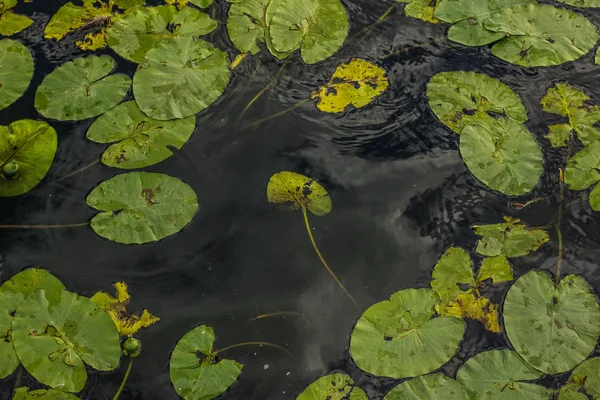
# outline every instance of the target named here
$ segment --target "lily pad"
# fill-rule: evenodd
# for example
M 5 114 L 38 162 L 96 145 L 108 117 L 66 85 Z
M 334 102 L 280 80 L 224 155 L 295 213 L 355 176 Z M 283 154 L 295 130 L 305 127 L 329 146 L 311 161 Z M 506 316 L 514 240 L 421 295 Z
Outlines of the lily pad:
M 120 18 L 123 14 L 129 10 L 144 4 L 145 0 L 82 0 L 82 5 L 80 6 L 70 3 L 64 4 L 52 17 L 45 28 L 44 35 L 45 39 L 51 39 L 60 40 L 68 34 L 72 32 L 94 28 L 93 32 L 87 34 L 84 40 L 76 42 L 77 46 L 84 50 L 97 50 L 106 46 L 106 27 Z
M 266 10 L 271 0 L 255 0 L 235 1 L 227 0 L 232 3 L 228 11 L 227 26 L 228 36 L 238 50 L 242 53 L 246 53 L 257 54 L 260 50 L 259 44 L 271 38 L 265 38 L 266 31 Z
M 20 387 L 15 389 L 14 394 L 12 400 L 38 400 L 42 399 L 55 400 L 78 400 L 79 398 L 72 394 L 52 389 L 43 389 L 33 390 L 29 391 L 29 388 L 25 387 Z
M 10 36 L 19 32 L 20 32 L 30 26 L 33 22 L 31 19 L 23 15 L 17 14 L 11 10 L 17 5 L 17 0 L 2 0 L 0 3 L 0 35 L 5 36 Z
M 102 162 L 106 165 L 126 169 L 141 168 L 156 164 L 173 155 L 171 148 L 180 149 L 189 139 L 195 127 L 196 122 L 193 116 L 182 119 L 167 121 L 161 121 L 153 119 L 147 116 L 140 110 L 135 101 L 131 101 L 120 104 L 98 118 L 90 127 L 86 135 L 88 139 L 98 143 L 110 143 L 119 142 L 109 146 L 102 156 Z
M 506 350 L 492 350 L 475 355 L 464 363 L 458 371 L 456 379 L 466 392 L 469 400 L 491 399 L 496 400 L 550 400 L 550 392 L 542 386 L 524 382 L 539 379 L 543 374 L 530 366 L 514 351 Z
M 57 135 L 55 130 L 45 122 L 30 120 L 20 120 L 12 123 L 8 126 L 0 126 L 0 197 L 18 196 L 27 192 L 39 184 L 49 170 L 54 158 L 57 147 Z
M 237 379 L 241 372 L 243 365 L 235 361 L 221 358 L 216 359 L 217 352 L 213 350 L 215 335 L 212 327 L 201 325 L 186 333 L 177 343 L 170 360 L 170 379 L 178 395 L 186 400 L 193 400 L 202 399 L 209 400 L 217 397 L 228 389 Z
M 396 378 L 412 377 L 428 373 L 444 365 L 456 352 L 464 333 L 464 323 L 460 318 L 443 316 L 435 317 L 435 306 L 439 300 L 438 295 L 431 289 L 406 289 L 395 293 L 388 300 L 377 303 L 368 308 L 358 321 L 352 333 L 350 343 L 350 354 L 358 367 L 373 375 Z
M 600 309 L 597 301 L 588 284 L 583 278 L 573 275 L 568 275 L 559 282 L 557 288 L 546 273 L 539 271 L 530 271 L 517 280 L 509 290 L 506 296 L 503 312 L 505 328 L 508 338 L 519 355 L 533 367 L 540 371 L 550 374 L 561 373 L 572 369 L 588 357 L 595 347 L 600 334 Z
M 497 224 L 479 225 L 474 227 L 475 232 L 480 238 L 477 244 L 476 252 L 485 256 L 496 256 L 503 255 L 509 258 L 523 256 L 539 249 L 541 245 L 549 241 L 549 237 L 546 231 L 539 229 L 532 229 L 521 223 L 519 219 L 508 217 L 503 217 L 506 222 Z
M 134 76 L 133 83 L 134 95 L 139 107 L 146 115 L 159 120 L 165 120 L 183 118 L 197 113 L 209 107 L 224 91 L 229 81 L 229 61 L 226 54 L 206 41 L 189 36 L 182 36 L 173 38 L 148 51 L 145 56 Z
M 103 212 L 96 215 L 91 222 L 92 229 L 100 236 L 113 241 L 126 244 L 138 244 L 157 241 L 174 234 L 181 230 L 190 222 L 198 208 L 198 201 L 195 193 L 190 187 L 178 179 L 161 173 L 131 172 L 118 175 L 98 185 L 88 196 L 86 200 L 89 206 Z
M 397 0 L 398 2 L 403 3 L 407 3 L 404 8 L 404 13 L 408 16 L 413 18 L 420 19 L 427 22 L 434 23 L 439 23 L 440 21 L 434 15 L 439 4 L 443 2 L 442 0 Z
M 51 289 L 64 290 L 62 283 L 47 271 L 42 269 L 28 268 L 17 274 L 0 286 L 0 380 L 11 374 L 15 370 L 19 363 L 18 358 L 13 346 L 12 335 L 12 326 L 13 316 L 17 308 L 22 302 L 26 298 L 39 289 Z
M 28 87 L 33 75 L 34 68 L 33 57 L 27 47 L 15 40 L 7 39 L 2 39 L 0 43 L 0 110 L 6 108 L 20 98 Z
M 317 91 L 313 93 L 312 98 L 318 98 L 317 108 L 323 112 L 337 113 L 345 111 L 350 106 L 357 108 L 364 107 L 372 102 L 376 97 L 380 95 L 388 88 L 389 84 L 385 70 L 363 59 L 353 59 L 346 63 L 342 63 L 338 65 L 330 81 L 324 85 Z
M 573 156 L 567 164 L 564 175 L 564 180 L 571 190 L 583 190 L 588 188 L 600 181 L 600 174 L 597 169 L 600 169 L 600 141 L 591 143 Z M 600 211 L 600 190 L 597 184 L 590 194 L 589 199 L 591 207 L 595 211 Z
M 117 331 L 110 317 L 98 306 L 88 298 L 62 290 L 38 290 L 20 304 L 13 320 L 13 335 L 14 347 L 20 360 L 29 373 L 42 383 L 56 389 L 69 392 L 78 392 L 83 389 L 87 378 L 86 365 L 101 371 L 114 370 L 118 365 L 121 354 L 119 338 Z
M 571 138 L 572 132 L 576 132 L 579 139 L 585 146 L 600 139 L 600 130 L 595 126 L 600 120 L 600 106 L 592 104 L 589 96 L 579 89 L 568 84 L 563 83 L 559 83 L 549 89 L 546 95 L 541 101 L 544 111 L 566 117 L 568 118 L 568 124 L 559 124 L 550 126 L 550 133 L 547 137 L 552 143 L 554 147 L 565 146 L 567 141 Z
M 288 171 L 284 171 L 274 174 L 270 179 L 267 186 L 267 198 L 270 203 L 277 204 L 283 209 L 292 211 L 306 209 L 316 216 L 323 216 L 331 212 L 332 206 L 331 198 L 323 186 L 322 186 L 315 180 L 300 174 Z
M 299 49 L 303 61 L 308 64 L 313 64 L 327 59 L 340 49 L 347 35 L 349 27 L 347 12 L 340 0 L 271 0 L 267 9 L 268 28 L 272 46 L 275 51 L 281 53 L 289 53 Z
M 114 60 L 108 56 L 88 56 L 75 59 L 62 65 L 46 76 L 37 90 L 35 98 L 35 108 L 45 117 L 60 120 L 81 120 L 99 115 L 112 108 L 120 102 L 127 93 L 131 84 L 131 79 L 123 74 L 110 74 L 115 66 Z
M 433 271 L 432 276 L 431 288 L 439 295 L 440 300 L 436 306 L 436 310 L 440 315 L 474 319 L 480 321 L 489 330 L 496 333 L 501 332 L 498 314 L 499 306 L 486 297 L 481 295 L 480 290 L 486 280 L 491 279 L 494 284 L 513 280 L 511 268 L 506 258 L 502 256 L 484 259 L 476 279 L 473 273 L 472 261 L 467 252 L 461 248 L 451 246 L 438 261 Z
M 543 163 L 541 150 L 533 134 L 518 122 L 511 118 L 503 117 L 496 120 L 491 118 L 479 120 L 464 127 L 460 137 L 460 153 L 465 163 L 473 175 L 491 189 L 513 196 L 523 195 L 531 191 L 537 184 L 541 176 Z
M 586 400 L 590 398 L 596 399 L 600 398 L 600 358 L 597 357 L 586 360 L 571 372 L 568 382 L 561 389 L 558 400 Z
M 457 71 L 453 72 L 442 72 L 435 75 L 429 82 L 427 86 L 427 94 L 431 109 L 444 125 L 460 134 L 462 130 L 467 124 L 479 121 L 491 119 L 498 116 L 507 116 L 519 122 L 525 122 L 527 118 L 526 111 L 520 97 L 507 86 L 500 81 L 485 75 L 472 72 Z
M 384 400 L 446 400 L 450 399 L 457 400 L 466 400 L 467 397 L 464 391 L 456 381 L 442 374 L 432 374 L 415 378 L 401 383 L 390 390 L 384 398 Z
M 192 7 L 184 7 L 180 10 L 173 6 L 167 5 L 139 8 L 133 10 L 110 26 L 107 31 L 107 44 L 118 54 L 122 57 L 137 63 L 141 62 L 147 51 L 174 37 L 187 36 L 198 36 L 208 34 L 216 28 L 217 23 L 204 13 Z
M 310 384 L 301 394 L 296 397 L 296 400 L 341 400 L 345 399 L 358 400 L 368 400 L 366 393 L 361 389 L 355 385 L 353 380 L 347 375 L 340 373 L 334 373 L 320 378 Z

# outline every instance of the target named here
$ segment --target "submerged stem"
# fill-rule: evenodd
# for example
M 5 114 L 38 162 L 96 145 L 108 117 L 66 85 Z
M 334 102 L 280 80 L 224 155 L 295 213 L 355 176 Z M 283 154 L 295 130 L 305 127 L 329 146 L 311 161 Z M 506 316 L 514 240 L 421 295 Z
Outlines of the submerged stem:
M 323 265 L 325 268 L 334 279 L 338 285 L 352 302 L 358 311 L 360 311 L 357 303 L 334 273 L 330 268 L 319 250 L 312 234 L 308 219 L 306 207 L 302 206 L 302 210 L 306 227 L 309 237 L 314 249 Z
M 47 225 L 0 225 L 0 229 L 52 229 L 65 228 L 80 227 L 90 225 L 89 221 L 84 223 L 67 224 Z
M 256 126 L 262 123 L 267 121 L 278 117 L 284 115 L 298 107 L 306 103 L 312 99 L 310 97 L 300 101 L 297 103 L 286 109 L 253 122 L 244 125 L 239 129 L 244 129 Z
M 133 362 L 133 358 L 130 358 L 128 366 L 120 386 L 118 390 L 113 398 L 113 400 L 117 400 L 124 388 L 130 374 L 132 367 Z
M 257 315 L 257 316 L 252 318 L 247 322 L 249 323 L 262 319 L 278 317 L 286 317 L 288 316 L 297 317 L 303 320 L 309 325 L 310 325 L 310 321 L 302 314 L 300 312 L 294 311 L 277 311 L 279 312 L 274 312 Z
M 558 252 L 556 269 L 555 280 L 555 284 L 558 285 L 560 278 L 562 262 L 563 254 L 563 241 L 561 229 L 562 216 L 563 212 L 564 192 L 563 170 L 559 169 L 560 200 L 557 221 L 555 226 L 558 240 Z
M 358 44 L 371 33 L 374 28 L 379 24 L 384 21 L 398 4 L 398 3 L 399 2 L 395 1 L 394 2 L 376 21 L 372 24 L 366 27 L 361 30 L 350 39 L 352 39 L 358 36 L 364 32 L 364 33 L 356 43 L 357 44 Z
M 245 346 L 255 345 L 272 347 L 282 351 L 292 358 L 295 362 L 296 360 L 294 356 L 290 351 L 279 345 L 272 343 L 266 342 L 253 341 L 249 342 L 244 342 L 228 346 L 221 349 L 217 349 L 212 353 L 215 354 L 235 348 Z
M 70 173 L 62 177 L 51 182 L 50 183 L 51 185 L 78 174 L 100 163 L 100 159 L 98 159 L 94 161 Z
M 242 112 L 243 115 L 261 96 L 272 89 L 277 83 L 283 72 L 285 68 L 289 62 L 289 59 L 282 64 L 273 81 L 267 85 L 259 92 L 255 95 L 245 107 Z

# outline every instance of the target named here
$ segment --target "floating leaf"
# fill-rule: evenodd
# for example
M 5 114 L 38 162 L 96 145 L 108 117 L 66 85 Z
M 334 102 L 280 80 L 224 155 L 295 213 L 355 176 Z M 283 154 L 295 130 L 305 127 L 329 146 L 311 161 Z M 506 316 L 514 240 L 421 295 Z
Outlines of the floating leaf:
M 115 74 L 109 75 L 115 67 L 115 61 L 109 56 L 88 56 L 78 58 L 62 65 L 46 76 L 37 90 L 35 98 L 35 107 L 45 117 L 60 120 L 80 120 L 96 116 L 101 114 L 118 104 L 128 92 L 132 80 L 124 74 Z
M 178 342 L 171 355 L 170 364 L 170 379 L 178 395 L 187 400 L 203 399 L 208 400 L 215 398 L 227 390 L 237 379 L 244 365 L 235 361 L 221 358 L 216 359 L 217 352 L 213 350 L 215 335 L 212 327 L 201 325 L 186 333 Z
M 531 191 L 537 184 L 541 176 L 543 164 L 541 150 L 533 134 L 518 122 L 510 118 L 502 117 L 497 120 L 491 119 L 483 119 L 468 125 L 463 128 L 460 138 L 460 153 L 465 163 L 473 175 L 491 189 L 513 196 L 522 195 Z
M 317 108 L 322 111 L 335 113 L 342 112 L 352 105 L 356 108 L 360 108 L 369 104 L 386 90 L 389 84 L 385 71 L 376 65 L 362 59 L 353 59 L 346 63 L 339 64 L 329 82 L 324 85 L 317 91 L 313 93 L 312 98 L 318 98 Z
M 223 92 L 229 81 L 229 61 L 226 54 L 206 41 L 187 36 L 173 38 L 148 51 L 145 56 L 134 76 L 133 83 L 134 94 L 138 105 L 145 114 L 159 120 L 165 120 L 183 118 L 197 113 L 209 107 Z
M 145 328 L 159 321 L 159 318 L 149 313 L 147 309 L 143 309 L 142 315 L 133 314 L 129 314 L 126 308 L 130 301 L 130 296 L 128 292 L 128 288 L 125 282 L 118 282 L 114 284 L 116 291 L 116 298 L 107 293 L 100 291 L 95 294 L 91 299 L 95 303 L 107 312 L 112 319 L 120 336 L 132 336 L 138 332 L 140 328 Z
M 270 178 L 267 187 L 267 197 L 269 202 L 280 205 L 283 209 L 290 210 L 301 210 L 305 208 L 313 214 L 319 216 L 323 216 L 327 214 L 331 211 L 332 205 L 331 198 L 325 189 L 315 180 L 297 173 L 288 171 L 283 171 L 275 174 Z
M 227 25 L 228 36 L 237 49 L 242 53 L 257 54 L 260 50 L 259 44 L 265 41 L 270 41 L 270 37 L 265 38 L 266 30 L 266 10 L 271 0 L 249 0 L 233 2 L 234 1 L 228 0 L 232 3 L 228 12 Z
M 17 274 L 0 286 L 0 380 L 11 374 L 15 370 L 19 363 L 18 358 L 13 346 L 12 335 L 12 324 L 14 313 L 23 300 L 39 289 L 53 289 L 64 290 L 62 283 L 47 271 L 42 269 L 28 268 Z
M 57 133 L 51 126 L 44 122 L 25 119 L 13 122 L 8 126 L 0 126 L 0 197 L 18 196 L 27 192 L 36 186 L 44 177 L 48 171 L 53 161 L 57 147 Z
M 404 11 L 407 16 L 422 20 L 428 22 L 433 23 L 437 23 L 441 21 L 434 17 L 435 12 L 442 0 L 397 0 L 398 2 L 403 3 L 407 3 L 404 8 Z
M 358 321 L 351 335 L 350 353 L 357 366 L 366 372 L 379 376 L 402 378 L 421 375 L 433 371 L 447 362 L 456 352 L 464 332 L 464 322 L 459 318 L 442 316 L 433 318 L 439 298 L 432 289 L 406 289 L 395 293 L 388 300 L 377 303 L 368 308 Z
M 586 189 L 600 181 L 600 174 L 597 169 L 600 169 L 600 141 L 591 143 L 573 156 L 568 162 L 564 175 L 564 180 L 571 190 L 582 190 Z M 600 190 L 597 184 L 590 194 L 589 199 L 591 207 L 595 211 L 600 211 Z
M 353 380 L 347 375 L 340 373 L 335 373 L 321 377 L 309 385 L 301 394 L 296 397 L 296 400 L 341 400 L 345 399 L 358 400 L 368 400 L 368 398 L 364 391 L 355 385 Z
M 488 119 L 503 115 L 511 118 L 519 122 L 525 122 L 527 118 L 526 110 L 519 96 L 499 80 L 478 73 L 461 71 L 442 72 L 435 75 L 429 82 L 427 86 L 427 94 L 431 109 L 444 125 L 460 134 L 462 130 L 467 124 Z M 443 4 L 454 2 L 450 1 L 441 3 Z
M 520 358 L 516 352 L 508 350 L 491 350 L 476 355 L 465 362 L 458 371 L 456 379 L 466 392 L 469 400 L 491 399 L 496 400 L 547 400 L 551 397 L 548 389 L 538 385 L 522 382 L 539 379 L 543 374 L 533 368 Z
M 86 36 L 86 40 L 77 42 L 78 47 L 84 49 L 95 50 L 99 48 L 105 47 L 106 26 L 117 20 L 128 10 L 140 6 L 144 4 L 144 0 L 82 0 L 82 6 L 75 5 L 72 3 L 67 3 L 60 8 L 49 21 L 44 32 L 44 38 L 50 39 L 60 40 L 70 33 L 76 31 L 96 27 L 91 36 Z
M 213 4 L 214 0 L 189 0 L 189 3 L 196 5 L 198 7 L 202 8 L 206 8 Z
M 475 233 L 480 237 L 475 251 L 480 254 L 486 256 L 494 256 L 503 255 L 509 258 L 523 256 L 539 249 L 541 245 L 549 241 L 549 237 L 546 231 L 539 229 L 532 229 L 521 223 L 519 219 L 508 217 L 504 217 L 505 223 L 474 226 Z
M 325 60 L 339 50 L 343 44 L 349 30 L 348 16 L 344 7 L 340 0 L 271 0 L 268 6 L 268 29 L 271 40 L 272 48 L 277 52 L 286 54 L 300 48 L 301 58 L 306 64 L 313 64 Z
M 570 370 L 587 358 L 595 347 L 600 334 L 600 310 L 595 296 L 584 279 L 574 275 L 568 275 L 559 282 L 557 288 L 546 272 L 530 271 L 518 279 L 508 291 L 504 304 L 503 314 L 506 333 L 513 347 L 525 361 L 538 370 L 550 374 L 556 374 Z
M 96 215 L 91 222 L 92 229 L 100 236 L 113 241 L 126 244 L 139 244 L 160 240 L 181 230 L 190 222 L 198 208 L 198 203 L 196 195 L 190 187 L 178 179 L 161 173 L 132 172 L 118 175 L 98 185 L 88 196 L 86 200 L 88 205 L 103 212 Z
M 596 399 L 600 398 L 600 358 L 597 357 L 586 360 L 573 370 L 566 385 L 561 388 L 560 394 L 558 400 L 586 400 L 590 398 Z
M 401 383 L 390 390 L 384 398 L 384 400 L 447 400 L 451 399 L 456 400 L 463 400 L 467 399 L 465 392 L 456 381 L 442 374 L 432 374 L 415 378 Z
M 217 23 L 204 13 L 194 8 L 184 7 L 180 10 L 173 6 L 163 5 L 163 6 L 139 8 L 131 11 L 125 17 L 121 18 L 107 29 L 107 44 L 118 54 L 124 58 L 139 63 L 143 58 L 147 51 L 174 37 L 187 36 L 198 36 L 208 34 L 216 28 Z
M 25 387 L 20 387 L 15 389 L 14 394 L 11 400 L 38 400 L 42 399 L 53 400 L 75 400 L 80 399 L 72 394 L 52 389 L 41 389 L 29 391 L 29 388 Z
M 88 298 L 62 290 L 42 290 L 37 291 L 23 301 L 16 311 L 13 322 L 13 333 L 14 347 L 20 360 L 29 373 L 42 383 L 51 387 L 70 392 L 78 392 L 83 389 L 87 378 L 86 365 L 101 371 L 114 370 L 118 365 L 121 354 L 119 337 L 111 318 L 98 306 Z
M 8 39 L 4 39 L 0 41 L 0 110 L 6 108 L 23 95 L 29 84 L 33 75 L 34 68 L 33 57 L 27 47 L 15 40 Z
M 547 136 L 551 141 L 554 147 L 558 147 L 566 145 L 566 141 L 570 139 L 572 131 L 576 132 L 578 137 L 583 144 L 587 145 L 594 141 L 600 140 L 600 130 L 595 126 L 600 120 L 600 106 L 590 104 L 590 98 L 581 90 L 568 84 L 559 83 L 549 89 L 546 95 L 541 101 L 544 111 L 566 117 L 568 117 L 568 124 L 560 124 L 550 126 L 550 135 Z
M 13 12 L 12 10 L 17 4 L 17 0 L 2 0 L 0 3 L 0 35 L 5 36 L 10 36 L 23 30 L 30 26 L 33 22 L 30 18 Z
M 124 169 L 141 168 L 159 163 L 172 155 L 171 148 L 180 149 L 190 137 L 195 127 L 196 120 L 193 116 L 182 119 L 167 121 L 158 121 L 147 116 L 140 110 L 135 101 L 131 101 L 120 104 L 98 118 L 90 127 L 87 133 L 87 138 L 98 143 L 109 143 L 118 142 L 110 146 L 102 155 L 102 162 L 106 165 Z
M 489 330 L 493 332 L 501 332 L 498 317 L 499 306 L 480 294 L 480 289 L 486 279 L 492 279 L 494 284 L 512 280 L 512 272 L 509 264 L 505 257 L 485 259 L 476 278 L 473 273 L 472 261 L 467 252 L 461 248 L 451 246 L 439 260 L 433 270 L 431 288 L 436 291 L 441 300 L 436 305 L 436 310 L 440 315 L 474 319 L 480 321 Z M 461 285 L 467 285 L 466 289 L 462 290 Z

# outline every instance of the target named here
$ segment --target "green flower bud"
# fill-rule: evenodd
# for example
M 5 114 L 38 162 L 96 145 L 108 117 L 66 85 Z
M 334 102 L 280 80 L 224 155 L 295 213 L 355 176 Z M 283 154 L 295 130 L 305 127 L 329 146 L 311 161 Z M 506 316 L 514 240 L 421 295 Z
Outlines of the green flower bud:
M 123 342 L 122 346 L 123 354 L 128 357 L 133 358 L 138 357 L 141 352 L 141 342 L 133 337 L 129 337 Z
M 19 164 L 14 161 L 12 161 L 4 165 L 2 172 L 5 177 L 5 178 L 9 179 L 14 177 L 17 173 L 19 169 Z

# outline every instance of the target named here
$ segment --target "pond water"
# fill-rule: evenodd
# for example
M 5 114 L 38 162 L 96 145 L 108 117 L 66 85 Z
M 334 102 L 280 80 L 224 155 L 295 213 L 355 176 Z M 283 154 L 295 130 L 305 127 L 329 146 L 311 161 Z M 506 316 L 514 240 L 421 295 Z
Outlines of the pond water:
M 54 229 L 0 230 L 0 279 L 6 280 L 28 265 L 46 268 L 61 280 L 68 289 L 89 297 L 100 289 L 112 293 L 114 281 L 127 281 L 132 298 L 130 310 L 146 308 L 162 320 L 137 334 L 143 345 L 121 399 L 179 399 L 170 382 L 168 362 L 176 341 L 197 324 L 212 325 L 217 335 L 216 348 L 252 341 L 272 342 L 288 349 L 296 359 L 272 347 L 250 346 L 231 349 L 224 356 L 245 364 L 241 376 L 221 399 L 294 399 L 312 380 L 334 371 L 345 371 L 374 399 L 381 399 L 397 380 L 376 378 L 359 370 L 348 355 L 350 333 L 360 314 L 323 268 L 308 239 L 301 212 L 285 213 L 268 203 L 265 193 L 269 177 L 279 171 L 293 171 L 315 178 L 328 190 L 334 204 L 330 215 L 310 218 L 313 234 L 325 258 L 363 310 L 402 288 L 428 287 L 435 262 L 451 244 L 473 250 L 477 239 L 470 226 L 500 222 L 505 215 L 521 218 L 531 226 L 554 224 L 559 207 L 558 176 L 565 150 L 553 149 L 543 137 L 559 118 L 544 112 L 539 103 L 552 83 L 564 81 L 581 88 L 596 101 L 600 101 L 600 68 L 593 63 L 594 51 L 574 62 L 552 67 L 522 68 L 495 58 L 488 47 L 468 48 L 446 39 L 447 24 L 434 25 L 404 16 L 401 4 L 365 37 L 355 35 L 382 15 L 393 2 L 343 1 L 350 15 L 350 33 L 341 51 L 318 65 L 304 65 L 297 54 L 292 57 L 276 86 L 244 112 L 247 103 L 277 75 L 282 63 L 264 53 L 246 60 L 234 71 L 228 88 L 214 105 L 197 115 L 197 125 L 190 141 L 172 157 L 144 170 L 167 173 L 189 184 L 197 194 L 201 208 L 185 230 L 158 242 L 128 246 L 101 239 L 89 227 Z M 469 172 L 458 151 L 459 137 L 440 123 L 429 107 L 425 91 L 428 80 L 439 71 L 477 71 L 501 80 L 522 97 L 529 116 L 526 127 L 535 134 L 544 154 L 544 173 L 535 190 L 522 197 L 509 197 L 486 187 Z M 99 183 L 115 175 L 117 170 L 98 164 L 65 179 L 57 180 L 98 160 L 105 147 L 85 139 L 92 118 L 76 122 L 50 121 L 60 137 L 55 161 L 42 183 L 24 196 L 0 199 L 0 224 L 68 224 L 89 221 L 96 212 L 85 204 L 85 197 Z M 285 110 L 310 96 L 313 91 L 328 80 L 339 61 L 358 56 L 374 62 L 386 70 L 390 88 L 367 107 L 337 115 L 319 112 L 312 101 L 257 125 L 248 124 Z M 57 0 L 35 0 L 30 4 L 19 4 L 17 10 L 35 20 L 34 25 L 15 37 L 33 51 L 36 67 L 33 81 L 24 96 L 0 113 L 0 125 L 24 118 L 42 118 L 33 107 L 34 92 L 44 77 L 59 65 L 80 55 L 71 38 L 58 42 L 43 39 L 44 24 L 64 2 Z M 565 191 L 563 273 L 583 274 L 596 289 L 600 286 L 598 216 L 579 192 Z M 506 336 L 487 332 L 478 322 L 470 321 L 458 354 L 441 369 L 452 377 L 461 363 L 482 350 L 508 347 Z M 533 268 L 555 271 L 559 244 L 552 229 L 551 238 L 538 252 L 511 260 L 516 277 Z M 119 386 L 126 366 L 122 361 L 119 371 L 91 374 L 81 399 L 111 399 Z M 8 399 L 14 386 L 37 383 L 21 369 L 0 383 L 0 399 Z M 212 42 L 233 57 L 236 53 L 222 24 L 212 36 Z M 118 71 L 132 76 L 137 65 L 116 57 L 109 49 L 99 51 L 118 58 Z M 580 12 L 600 26 L 600 11 L 584 8 Z M 501 285 L 492 291 L 492 298 L 500 303 L 509 285 Z M 548 198 L 521 210 L 512 204 L 540 197 Z M 217 0 L 217 19 L 225 20 L 227 4 Z M 292 314 L 250 321 L 258 315 L 284 311 Z M 548 387 L 560 387 L 565 377 L 542 380 Z

